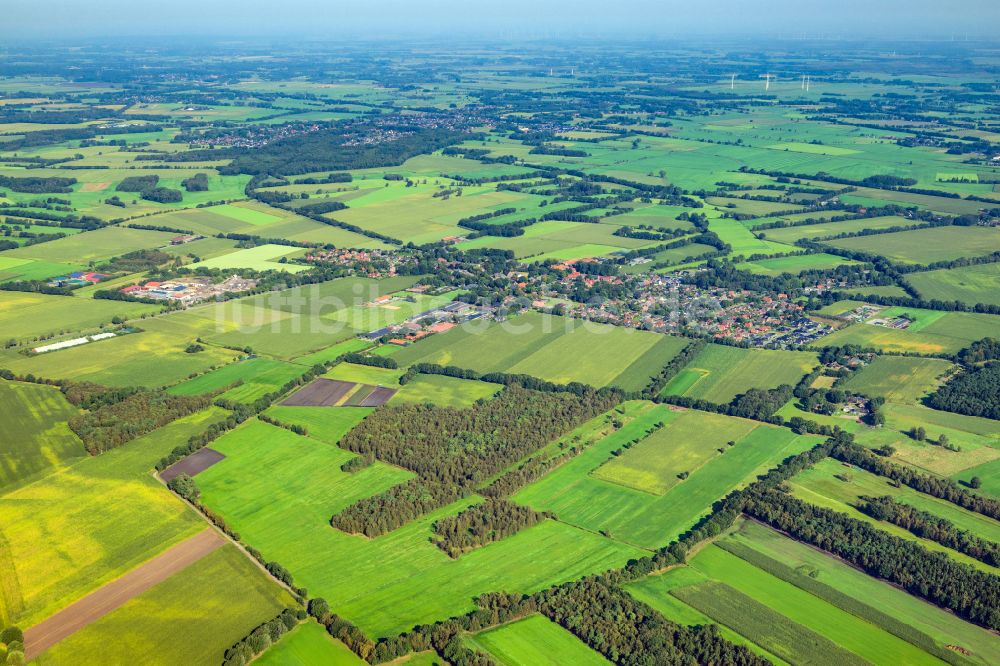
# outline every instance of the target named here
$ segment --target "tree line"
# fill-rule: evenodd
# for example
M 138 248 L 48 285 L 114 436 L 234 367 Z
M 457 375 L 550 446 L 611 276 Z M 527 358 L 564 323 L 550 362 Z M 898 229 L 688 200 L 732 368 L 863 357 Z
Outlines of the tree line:
M 503 539 L 553 516 L 548 513 L 537 512 L 529 508 L 502 498 L 488 498 L 483 502 L 453 515 L 437 520 L 432 527 L 433 535 L 432 540 L 436 546 L 453 558 L 459 557 L 462 553 Z
M 411 470 L 417 474 L 416 478 L 349 506 L 331 519 L 331 524 L 341 530 L 371 537 L 386 533 L 429 511 L 468 495 L 484 480 L 587 420 L 611 408 L 617 401 L 619 394 L 591 390 L 581 395 L 533 391 L 512 383 L 494 399 L 479 401 L 470 409 L 445 408 L 428 405 L 397 405 L 380 408 L 350 431 L 340 442 L 341 448 Z
M 897 501 L 891 496 L 874 497 L 862 496 L 861 501 L 857 506 L 858 510 L 878 520 L 886 521 L 903 528 L 917 536 L 935 541 L 945 546 L 996 567 L 1000 565 L 1000 544 L 981 538 L 969 531 L 959 529 L 950 521 L 946 519 Z

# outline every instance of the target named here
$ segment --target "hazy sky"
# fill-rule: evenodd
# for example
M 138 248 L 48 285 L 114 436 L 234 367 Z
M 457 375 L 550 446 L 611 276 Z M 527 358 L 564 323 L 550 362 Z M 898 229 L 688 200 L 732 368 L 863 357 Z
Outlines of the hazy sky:
M 863 36 L 966 36 L 994 36 L 1000 33 L 1000 0 L 463 0 L 0 0 L 0 34 L 10 39 L 29 36 L 66 38 L 114 35 L 209 35 L 225 37 L 299 34 L 313 36 L 374 38 L 408 33 L 436 35 L 454 33 L 533 38 L 563 35 L 599 35 L 672 36 L 697 33 L 702 34 Z

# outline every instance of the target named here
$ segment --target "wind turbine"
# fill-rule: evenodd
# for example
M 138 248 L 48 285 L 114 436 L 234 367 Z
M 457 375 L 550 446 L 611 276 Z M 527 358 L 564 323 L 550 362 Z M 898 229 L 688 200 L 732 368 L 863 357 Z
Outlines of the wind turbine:
M 765 79 L 765 92 L 769 91 L 769 88 L 772 75 L 769 73 L 760 76 Z
M 735 86 L 735 79 L 736 75 L 734 72 L 731 77 L 731 90 L 734 90 Z

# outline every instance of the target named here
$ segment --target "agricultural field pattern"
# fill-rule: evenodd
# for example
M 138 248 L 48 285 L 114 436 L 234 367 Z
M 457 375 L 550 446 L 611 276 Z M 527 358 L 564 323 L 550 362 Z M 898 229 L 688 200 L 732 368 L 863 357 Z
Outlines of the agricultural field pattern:
M 1000 665 L 1000 56 L 998 11 L 980 3 L 982 39 L 671 37 L 529 38 L 398 37 L 362 30 L 351 38 L 251 38 L 234 32 L 260 2 L 248 0 L 214 38 L 12 37 L 0 51 L 0 666 L 246 666 L 402 665 L 529 666 Z

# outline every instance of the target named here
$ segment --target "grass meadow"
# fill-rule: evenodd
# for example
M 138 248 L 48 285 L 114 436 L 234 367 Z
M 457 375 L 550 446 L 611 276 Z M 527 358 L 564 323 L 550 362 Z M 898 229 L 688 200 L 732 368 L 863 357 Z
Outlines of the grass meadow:
M 907 274 L 904 279 L 926 300 L 958 301 L 972 305 L 980 303 L 1000 305 L 1000 263 L 986 264 Z
M 549 474 L 516 493 L 512 499 L 535 509 L 552 511 L 563 521 L 593 531 L 603 531 L 618 540 L 649 549 L 665 546 L 708 512 L 713 502 L 785 458 L 812 446 L 818 438 L 797 435 L 786 429 L 760 425 L 743 437 L 723 455 L 716 456 L 691 471 L 689 477 L 659 495 L 605 480 L 596 470 L 613 458 L 614 451 L 633 439 L 639 438 L 655 424 L 662 421 L 668 425 L 656 435 L 669 442 L 670 432 L 683 413 L 642 402 L 630 404 L 627 421 L 622 428 L 610 434 Z M 725 445 L 711 435 L 711 427 L 702 430 L 705 447 Z M 647 476 L 632 483 L 664 483 L 660 479 Z M 717 416 L 691 410 L 698 417 L 708 417 L 709 424 Z M 669 462 L 663 462 L 661 475 L 669 474 Z
M 226 411 L 214 408 L 180 419 L 120 448 L 61 467 L 35 481 L 0 496 L 0 512 L 4 516 L 0 532 L 0 617 L 27 627 L 31 625 L 204 528 L 204 523 L 148 474 L 157 460 L 176 446 L 186 443 L 189 437 L 225 417 Z
M 216 441 L 212 446 L 228 457 L 198 476 L 204 502 L 222 515 L 250 543 L 262 551 L 267 558 L 279 560 L 312 595 L 323 596 L 340 612 L 374 636 L 392 635 L 416 624 L 472 610 L 474 595 L 496 589 L 527 592 L 621 564 L 644 551 L 556 521 L 547 521 L 452 561 L 429 541 L 431 525 L 437 518 L 457 512 L 475 501 L 473 497 L 442 509 L 376 539 L 345 534 L 329 526 L 330 516 L 358 499 L 380 492 L 411 477 L 408 472 L 378 463 L 349 475 L 338 468 L 354 455 L 314 439 L 252 421 Z
M 709 344 L 682 370 L 665 387 L 662 394 L 690 397 L 718 403 L 727 403 L 735 397 L 751 388 L 765 389 L 774 388 L 782 384 L 794 385 L 818 364 L 816 354 L 778 350 L 748 349 Z
M 0 440 L 5 444 L 0 456 L 0 492 L 13 485 L 21 485 L 33 476 L 85 455 L 83 444 L 65 423 L 68 419 L 79 413 L 79 409 L 68 403 L 57 387 L 0 380 L 0 412 L 4 415 L 0 422 Z
M 686 340 L 654 333 L 541 314 L 530 310 L 504 323 L 469 324 L 428 338 L 396 353 L 393 358 L 402 366 L 423 362 L 452 365 L 484 372 L 496 371 L 528 374 L 557 383 L 581 382 L 597 386 L 615 385 L 630 390 L 638 390 L 686 345 Z
M 470 646 L 488 654 L 501 666 L 560 666 L 564 665 L 593 666 L 607 666 L 611 663 L 598 653 L 592 650 L 569 631 L 541 615 L 532 615 L 520 620 L 480 633 L 466 640 Z
M 931 392 L 942 382 L 940 378 L 955 370 L 955 366 L 946 360 L 908 357 L 878 356 L 868 365 L 853 374 L 841 384 L 841 387 L 867 395 L 884 397 L 888 401 L 909 404 L 918 402 L 922 397 Z
M 982 256 L 1000 250 L 1000 233 L 996 229 L 976 226 L 970 227 L 947 226 L 826 241 L 827 245 L 843 249 L 859 251 L 879 255 L 896 262 L 911 264 L 926 264 L 966 257 Z
M 362 666 L 366 663 L 356 655 L 340 641 L 330 636 L 325 627 L 312 620 L 300 624 L 280 639 L 278 643 L 273 645 L 253 662 L 261 666 Z
M 81 663 L 133 663 L 139 654 L 143 664 L 204 664 L 221 663 L 226 650 L 260 624 L 273 618 L 284 608 L 295 605 L 292 596 L 271 579 L 233 545 L 226 545 L 136 597 L 110 613 L 56 644 L 37 659 L 41 666 Z

